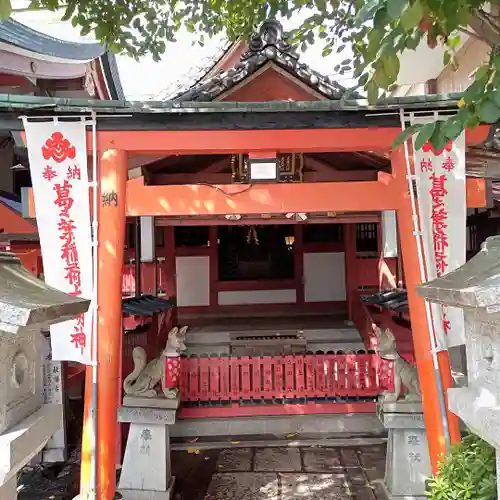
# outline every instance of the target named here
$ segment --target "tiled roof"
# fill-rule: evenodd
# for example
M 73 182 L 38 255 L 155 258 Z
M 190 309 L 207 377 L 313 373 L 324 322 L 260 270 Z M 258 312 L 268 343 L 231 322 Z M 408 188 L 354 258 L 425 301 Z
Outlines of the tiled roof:
M 280 22 L 275 20 L 268 20 L 263 23 L 258 32 L 253 35 L 249 41 L 248 50 L 242 55 L 240 60 L 233 68 L 221 72 L 209 79 L 201 82 L 185 92 L 174 97 L 175 101 L 211 101 L 241 82 L 268 63 L 273 63 L 304 83 L 317 92 L 329 99 L 340 99 L 344 94 L 346 89 L 330 78 L 323 75 L 301 62 L 296 46 L 289 43 L 289 37 L 284 31 Z M 353 98 L 360 97 L 354 93 Z
M 25 25 L 10 18 L 0 22 L 0 41 L 7 44 L 36 53 L 62 59 L 80 61 L 89 61 L 100 57 L 106 50 L 103 46 L 97 43 L 77 42 L 64 41 L 37 31 Z

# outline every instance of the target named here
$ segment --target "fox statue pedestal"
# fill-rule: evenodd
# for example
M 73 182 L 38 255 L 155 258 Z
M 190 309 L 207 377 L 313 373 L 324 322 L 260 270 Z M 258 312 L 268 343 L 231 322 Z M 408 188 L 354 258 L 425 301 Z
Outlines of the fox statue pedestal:
M 171 474 L 170 443 L 169 426 L 174 424 L 179 403 L 179 398 L 169 399 L 162 397 L 153 398 L 128 396 L 124 398 L 124 405 L 119 409 L 118 418 L 120 423 L 130 423 L 129 431 L 118 489 L 124 500 L 170 500 L 173 490 L 174 479 Z
M 426 481 L 431 475 L 431 467 L 422 407 L 420 403 L 405 401 L 379 403 L 377 407 L 378 416 L 388 431 L 388 437 L 384 485 L 391 500 L 423 500 L 427 498 L 425 494 L 426 488 Z

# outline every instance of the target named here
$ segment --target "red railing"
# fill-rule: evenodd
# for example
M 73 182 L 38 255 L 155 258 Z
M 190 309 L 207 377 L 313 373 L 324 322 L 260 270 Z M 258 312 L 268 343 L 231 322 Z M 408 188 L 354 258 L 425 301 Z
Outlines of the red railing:
M 257 357 L 190 357 L 182 358 L 180 387 L 181 399 L 183 403 L 209 402 L 232 403 L 259 402 L 264 403 L 329 400 L 352 398 L 356 400 L 372 400 L 384 390 L 393 390 L 393 363 L 382 360 L 377 354 L 313 354 Z

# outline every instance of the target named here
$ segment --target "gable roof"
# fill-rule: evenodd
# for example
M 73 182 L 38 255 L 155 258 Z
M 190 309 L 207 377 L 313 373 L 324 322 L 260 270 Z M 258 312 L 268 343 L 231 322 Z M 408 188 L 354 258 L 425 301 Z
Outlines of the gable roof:
M 191 89 L 174 97 L 173 101 L 211 101 L 242 82 L 267 64 L 271 63 L 276 65 L 284 70 L 293 77 L 304 83 L 313 90 L 327 99 L 340 99 L 347 89 L 330 78 L 323 75 L 301 62 L 296 46 L 289 43 L 289 35 L 285 33 L 280 22 L 276 20 L 267 20 L 261 26 L 258 32 L 252 35 L 248 44 L 248 48 L 242 55 L 239 62 L 231 69 L 220 72 L 207 80 L 194 85 Z M 352 98 L 360 98 L 355 93 Z

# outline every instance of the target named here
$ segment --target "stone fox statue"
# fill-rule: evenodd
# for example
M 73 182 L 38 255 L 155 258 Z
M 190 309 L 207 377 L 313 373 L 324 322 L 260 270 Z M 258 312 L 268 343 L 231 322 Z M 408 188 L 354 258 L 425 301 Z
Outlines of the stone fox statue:
M 180 329 L 176 327 L 169 332 L 166 346 L 159 357 L 154 359 L 147 363 L 147 356 L 143 347 L 135 347 L 132 353 L 134 364 L 134 369 L 125 379 L 123 385 L 125 394 L 133 396 L 148 397 L 158 397 L 156 387 L 160 382 L 164 374 L 165 366 L 165 359 L 168 355 L 177 354 L 187 349 L 184 343 L 188 327 L 185 326 Z
M 382 402 L 394 402 L 399 399 L 402 389 L 404 389 L 404 399 L 408 401 L 421 401 L 421 391 L 419 382 L 417 369 L 411 365 L 398 354 L 396 347 L 396 340 L 390 329 L 381 329 L 379 332 L 379 344 L 378 348 L 380 356 L 384 359 L 394 361 L 394 387 L 395 389 L 393 393 L 385 391 L 382 397 Z

